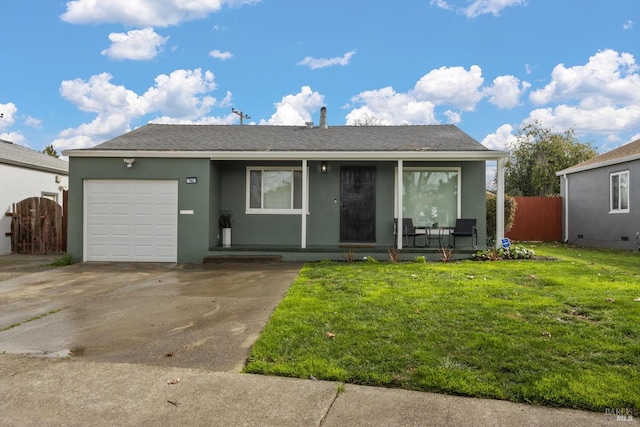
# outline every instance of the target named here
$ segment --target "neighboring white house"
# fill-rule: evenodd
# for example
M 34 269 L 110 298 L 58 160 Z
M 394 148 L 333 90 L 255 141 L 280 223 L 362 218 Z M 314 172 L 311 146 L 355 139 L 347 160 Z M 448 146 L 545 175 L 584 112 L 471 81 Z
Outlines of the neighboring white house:
M 4 140 L 0 140 L 0 216 L 0 255 L 10 254 L 11 250 L 11 237 L 7 234 L 11 233 L 11 217 L 4 213 L 12 211 L 13 204 L 30 197 L 45 197 L 53 200 L 62 205 L 62 191 L 68 188 L 68 162 L 56 158 Z

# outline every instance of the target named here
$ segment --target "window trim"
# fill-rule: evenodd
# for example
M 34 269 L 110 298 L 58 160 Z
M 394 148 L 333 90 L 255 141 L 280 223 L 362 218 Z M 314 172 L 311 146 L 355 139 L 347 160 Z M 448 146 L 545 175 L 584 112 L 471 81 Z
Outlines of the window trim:
M 58 203 L 59 196 L 58 193 L 42 191 L 41 194 L 41 198 L 46 198 L 55 202 Z
M 279 215 L 301 215 L 303 211 L 302 207 L 298 209 L 294 208 L 285 209 L 271 208 L 251 208 L 251 172 L 256 171 L 289 171 L 292 173 L 296 171 L 302 171 L 302 166 L 246 166 L 245 193 L 245 214 L 256 214 Z M 306 204 L 308 207 L 308 192 L 309 184 L 307 179 L 307 189 L 303 188 L 301 197 L 306 196 Z M 309 170 L 308 166 L 306 172 L 308 177 Z M 304 177 L 301 181 L 304 182 Z
M 457 198 L 456 202 L 457 218 L 461 218 L 462 196 L 462 168 L 458 166 L 446 167 L 416 167 L 412 166 L 410 167 L 403 167 L 403 173 L 409 171 L 438 171 L 442 172 L 453 171 L 457 172 Z M 398 188 L 398 170 L 396 166 L 394 169 L 394 218 L 398 218 L 398 213 L 400 210 L 398 206 L 398 196 L 395 194 Z
M 625 170 L 623 171 L 611 172 L 609 175 L 609 214 L 630 213 L 630 177 L 629 170 Z M 614 207 L 614 196 L 613 181 L 614 177 L 620 177 L 624 175 L 626 175 L 626 181 L 627 185 L 626 192 L 627 208 Z M 618 183 L 618 206 L 622 199 L 622 194 L 621 189 Z

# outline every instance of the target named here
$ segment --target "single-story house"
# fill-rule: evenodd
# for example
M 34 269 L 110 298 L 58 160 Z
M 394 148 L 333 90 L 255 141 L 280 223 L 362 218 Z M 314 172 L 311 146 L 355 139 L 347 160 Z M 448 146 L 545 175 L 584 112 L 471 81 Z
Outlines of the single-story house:
M 638 238 L 640 231 L 640 193 L 631 191 L 634 188 L 640 188 L 640 140 L 637 140 L 556 173 L 561 179 L 561 194 L 563 201 L 563 237 L 565 241 L 585 246 L 638 250 L 640 242 Z
M 82 261 L 202 262 L 205 257 L 242 251 L 246 253 L 281 252 L 284 259 L 327 259 L 344 256 L 346 248 L 373 248 L 385 256 L 388 248 L 406 245 L 401 236 L 394 235 L 394 217 L 411 217 L 416 224 L 454 225 L 457 217 L 477 218 L 480 243 L 486 242 L 485 162 L 504 159 L 507 153 L 488 149 L 453 125 L 405 126 L 327 126 L 324 108 L 319 126 L 253 126 L 149 124 L 91 148 L 65 151 L 70 161 L 68 252 Z M 231 248 L 222 248 L 218 219 L 221 211 L 231 211 L 233 216 Z M 470 246 L 470 239 L 460 239 L 456 244 Z
M 52 156 L 0 139 L 0 189 L 0 206 L 2 210 L 0 220 L 0 255 L 5 255 L 11 253 L 11 225 L 12 217 L 6 214 L 13 211 L 13 205 L 27 198 L 34 197 L 44 197 L 53 200 L 62 205 L 62 191 L 68 187 L 68 163 Z

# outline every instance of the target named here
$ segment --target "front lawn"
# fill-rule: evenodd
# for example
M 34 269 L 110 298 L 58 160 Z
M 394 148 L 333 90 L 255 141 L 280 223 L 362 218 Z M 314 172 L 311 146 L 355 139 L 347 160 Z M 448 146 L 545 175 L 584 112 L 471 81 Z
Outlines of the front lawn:
M 537 255 L 556 257 L 556 261 L 476 261 L 413 263 L 338 263 L 324 262 L 307 264 L 275 312 L 253 349 L 245 372 L 318 379 L 508 400 L 543 405 L 602 411 L 623 407 L 640 414 L 640 300 L 640 253 L 592 250 L 554 245 L 534 245 Z

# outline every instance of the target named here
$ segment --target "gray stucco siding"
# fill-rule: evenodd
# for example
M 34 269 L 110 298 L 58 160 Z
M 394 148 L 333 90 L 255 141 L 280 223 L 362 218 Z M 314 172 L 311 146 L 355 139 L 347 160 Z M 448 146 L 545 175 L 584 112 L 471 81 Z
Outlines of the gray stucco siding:
M 634 161 L 568 174 L 568 195 L 565 185 L 564 178 L 561 176 L 561 194 L 566 205 L 563 214 L 563 225 L 568 227 L 565 231 L 568 242 L 584 246 L 614 248 L 628 250 L 638 250 L 635 241 L 636 233 L 640 231 L 640 217 L 638 208 L 640 204 L 640 194 L 637 190 L 640 186 L 640 161 Z M 629 170 L 629 212 L 623 213 L 610 213 L 610 174 Z M 568 218 L 564 217 L 568 210 Z
M 178 262 L 183 263 L 202 262 L 203 255 L 208 249 L 211 224 L 211 162 L 207 159 L 171 159 L 137 158 L 133 168 L 127 168 L 122 157 L 112 158 L 99 158 L 71 157 L 69 165 L 70 174 L 68 204 L 68 252 L 77 260 L 83 260 L 83 181 L 91 179 L 117 180 L 122 179 L 158 180 L 176 180 L 178 184 L 178 210 L 194 211 L 192 215 L 178 215 L 178 235 L 177 250 Z M 197 184 L 186 184 L 186 177 L 197 177 Z

